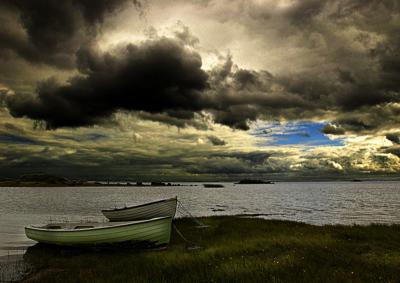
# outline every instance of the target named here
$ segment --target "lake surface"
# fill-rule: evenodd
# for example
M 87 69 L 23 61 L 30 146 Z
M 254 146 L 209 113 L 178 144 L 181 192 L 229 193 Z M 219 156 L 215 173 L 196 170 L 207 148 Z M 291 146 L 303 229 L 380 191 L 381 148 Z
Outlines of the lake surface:
M 400 182 L 281 182 L 276 184 L 264 185 L 235 185 L 231 183 L 223 183 L 225 188 L 204 188 L 201 183 L 192 183 L 177 187 L 51 187 L 0 188 L 0 256 L 11 254 L 20 253 L 34 242 L 26 238 L 23 227 L 28 224 L 68 220 L 93 220 L 104 221 L 100 209 L 119 207 L 177 196 L 184 206 L 193 216 L 228 215 L 244 214 L 255 215 L 268 219 L 277 219 L 299 221 L 317 225 L 332 224 L 363 224 L 378 223 L 389 224 L 393 223 L 400 224 Z M 178 212 L 178 216 L 185 215 Z

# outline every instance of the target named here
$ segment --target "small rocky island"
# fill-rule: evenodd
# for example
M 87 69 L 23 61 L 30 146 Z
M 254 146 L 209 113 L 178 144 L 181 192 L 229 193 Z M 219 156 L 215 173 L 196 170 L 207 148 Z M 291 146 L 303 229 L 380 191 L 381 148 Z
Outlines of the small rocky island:
M 208 184 L 204 184 L 202 185 L 206 188 L 222 188 L 225 186 L 222 184 L 214 184 L 206 183 Z
M 245 184 L 274 184 L 274 182 L 272 181 L 257 180 L 251 179 L 244 179 L 234 184 L 242 184 L 240 185 Z

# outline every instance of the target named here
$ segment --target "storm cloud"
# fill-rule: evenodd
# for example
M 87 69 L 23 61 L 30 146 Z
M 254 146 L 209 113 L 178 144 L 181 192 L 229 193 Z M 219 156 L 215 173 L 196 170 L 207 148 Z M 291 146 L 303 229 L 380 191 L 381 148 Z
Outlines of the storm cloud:
M 102 167 L 102 173 L 162 176 L 178 175 L 182 178 L 205 175 L 251 174 L 262 176 L 266 174 L 352 174 L 376 172 L 384 174 L 400 172 L 399 143 L 400 107 L 400 3 L 395 0 L 332 0 L 328 1 L 306 0 L 246 1 L 242 0 L 170 1 L 101 0 L 97 1 L 5 0 L 0 3 L 0 150 L 0 167 L 8 172 L 38 168 L 57 168 L 62 174 L 66 168 L 90 174 Z M 288 136 L 286 124 L 291 126 L 290 144 L 280 137 Z
M 26 116 L 32 119 L 45 121 L 47 128 L 52 129 L 65 126 L 70 127 L 93 125 L 108 117 L 117 110 L 141 110 L 153 113 L 159 113 L 165 111 L 180 110 L 197 111 L 203 109 L 206 103 L 202 92 L 207 86 L 207 75 L 201 68 L 201 59 L 199 55 L 186 49 L 177 42 L 166 38 L 153 41 L 149 41 L 139 46 L 130 44 L 120 48 L 113 53 L 99 54 L 92 49 L 80 50 L 78 54 L 78 65 L 81 75 L 72 78 L 69 83 L 62 85 L 51 79 L 38 85 L 37 95 L 23 94 L 12 95 L 7 97 L 7 104 L 12 115 L 16 117 Z
M 216 120 L 238 128 L 247 129 L 249 120 L 283 118 L 292 120 L 311 119 L 327 116 L 340 128 L 354 132 L 374 131 L 382 127 L 398 125 L 397 112 L 393 111 L 400 99 L 399 76 L 400 29 L 398 24 L 400 9 L 399 1 L 370 1 L 348 0 L 316 1 L 306 1 L 291 1 L 282 7 L 284 1 L 276 1 L 266 4 L 255 2 L 232 1 L 235 8 L 230 9 L 224 20 L 232 24 L 238 25 L 234 20 L 240 22 L 239 26 L 250 36 L 264 39 L 265 45 L 272 48 L 263 50 L 266 54 L 275 52 L 282 60 L 277 62 L 276 72 L 265 71 L 245 69 L 233 70 L 223 77 L 224 83 L 219 85 L 219 91 L 222 95 L 226 111 L 216 113 Z M 277 47 L 268 45 L 272 37 Z M 253 56 L 253 50 L 246 58 L 262 58 Z
M 398 134 L 394 133 L 391 133 L 386 135 L 386 139 L 387 139 L 394 143 L 395 144 L 400 144 L 400 138 Z
M 71 68 L 75 67 L 75 54 L 82 46 L 86 46 L 92 43 L 100 29 L 101 24 L 104 20 L 106 16 L 120 10 L 129 2 L 138 7 L 142 4 L 136 0 L 104 0 L 94 1 L 86 0 L 82 1 L 72 0 L 55 1 L 51 0 L 40 0 L 36 1 L 22 0 L 6 0 L 0 2 L 0 18 L 3 23 L 0 28 L 0 56 L 7 56 L 7 51 L 13 52 L 22 58 L 32 63 L 53 65 L 60 68 Z
M 233 55 L 220 56 L 221 63 L 206 71 L 202 69 L 202 58 L 196 48 L 202 42 L 181 22 L 182 31 L 174 32 L 175 38 L 160 37 L 140 43 L 128 44 L 106 51 L 100 51 L 94 46 L 96 31 L 107 16 L 122 9 L 129 2 L 123 0 L 87 2 L 68 0 L 59 5 L 51 1 L 7 1 L 2 4 L 6 8 L 3 16 L 18 14 L 20 23 L 25 32 L 26 47 L 20 48 L 14 41 L 19 37 L 1 32 L 0 36 L 11 39 L 2 41 L 3 47 L 13 50 L 28 60 L 67 67 L 75 67 L 80 74 L 61 84 L 52 79 L 38 83 L 37 94 L 18 93 L 7 98 L 7 104 L 12 116 L 46 121 L 47 128 L 86 126 L 100 123 L 119 110 L 142 111 L 142 117 L 179 126 L 194 125 L 195 114 L 204 111 L 211 113 L 215 122 L 237 129 L 248 130 L 252 121 L 274 119 L 303 120 L 328 117 L 337 128 L 325 127 L 324 132 L 335 134 L 372 131 L 390 125 L 398 125 L 397 105 L 400 101 L 400 42 L 398 21 L 400 9 L 396 1 L 377 1 L 335 0 L 323 2 L 310 0 L 304 1 L 295 1 L 285 8 L 272 3 L 265 5 L 232 1 L 233 7 L 242 5 L 243 9 L 229 10 L 247 32 L 264 39 L 263 26 L 277 27 L 281 34 L 275 38 L 285 47 L 284 37 L 292 38 L 291 44 L 299 51 L 297 60 L 306 60 L 301 68 L 295 68 L 282 61 L 286 71 L 272 73 L 267 67 L 262 70 L 242 68 L 235 64 Z M 210 3 L 202 5 L 202 9 L 214 9 Z M 133 5 L 139 6 L 140 2 L 134 0 Z
M 221 139 L 216 136 L 209 136 L 207 137 L 210 142 L 215 146 L 221 146 L 226 145 L 226 142 L 225 141 Z

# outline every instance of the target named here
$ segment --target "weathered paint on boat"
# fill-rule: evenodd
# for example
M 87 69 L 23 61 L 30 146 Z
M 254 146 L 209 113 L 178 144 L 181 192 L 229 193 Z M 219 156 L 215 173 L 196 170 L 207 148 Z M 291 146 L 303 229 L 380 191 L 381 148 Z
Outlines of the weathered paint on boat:
M 127 221 L 147 219 L 157 217 L 163 217 L 167 216 L 170 217 L 174 217 L 176 212 L 177 202 L 177 197 L 158 201 L 130 207 L 113 209 L 109 210 L 102 210 L 103 215 L 111 221 Z
M 141 243 L 159 246 L 168 244 L 170 240 L 172 217 L 160 217 L 151 219 L 139 221 L 121 222 L 89 223 L 53 223 L 45 225 L 32 225 L 25 227 L 26 236 L 31 239 L 42 243 L 69 246 L 84 246 L 99 245 L 114 244 L 132 242 Z

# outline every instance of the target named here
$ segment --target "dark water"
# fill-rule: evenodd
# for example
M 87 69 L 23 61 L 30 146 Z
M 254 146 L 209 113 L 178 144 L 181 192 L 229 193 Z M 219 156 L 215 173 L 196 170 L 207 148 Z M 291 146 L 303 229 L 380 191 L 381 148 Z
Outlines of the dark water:
M 270 185 L 234 185 L 230 183 L 224 183 L 225 188 L 204 188 L 200 183 L 195 186 L 167 187 L 104 187 L 10 188 L 0 188 L 0 255 L 19 253 L 33 242 L 25 237 L 23 227 L 28 224 L 67 220 L 105 220 L 100 213 L 100 209 L 118 206 L 137 204 L 149 201 L 177 196 L 186 208 L 195 216 L 246 214 L 255 214 L 268 219 L 281 219 L 299 221 L 318 225 L 329 224 L 341 224 L 400 223 L 400 182 L 288 182 L 283 182 Z

